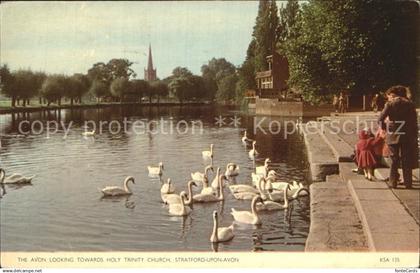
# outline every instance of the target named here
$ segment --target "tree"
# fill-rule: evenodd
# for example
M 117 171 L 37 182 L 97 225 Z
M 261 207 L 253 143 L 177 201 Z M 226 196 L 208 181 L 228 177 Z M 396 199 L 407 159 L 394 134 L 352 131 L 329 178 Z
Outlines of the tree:
M 126 59 L 111 59 L 106 65 L 110 74 L 111 79 L 114 80 L 118 78 L 124 78 L 128 79 L 131 77 L 136 77 L 136 74 L 130 67 L 133 63 Z
M 98 103 L 100 100 L 100 99 L 108 94 L 109 94 L 109 89 L 108 85 L 104 82 L 100 80 L 94 80 L 91 85 L 89 92 L 90 92 L 96 96 Z
M 277 39 L 278 41 L 277 34 L 279 21 L 278 12 L 275 0 L 259 0 L 259 8 L 255 26 L 254 25 L 253 37 L 256 43 L 255 46 L 255 70 L 260 71 L 267 70 L 268 66 L 266 61 L 266 57 L 274 52 L 276 43 Z
M 304 6 L 294 26 L 294 34 L 285 41 L 284 46 L 289 63 L 290 76 L 289 85 L 295 86 L 302 90 L 304 98 L 310 101 L 317 102 L 330 94 L 345 89 L 349 90 L 352 94 L 364 94 L 385 89 L 389 86 L 397 83 L 408 85 L 415 89 L 415 38 L 418 28 L 418 7 L 412 3 L 387 0 L 383 1 L 359 0 L 340 1 L 336 0 L 332 1 L 313 0 Z
M 40 87 L 41 82 L 37 79 L 35 74 L 30 70 L 19 70 L 12 73 L 14 80 L 12 87 L 12 91 L 14 94 L 16 100 L 22 99 L 22 106 L 25 106 L 29 99 L 38 94 Z
M 83 95 L 89 91 L 89 84 L 88 80 L 86 76 L 82 74 L 77 73 L 72 76 L 66 78 L 66 97 L 70 98 L 70 103 L 73 107 L 74 100 L 78 100 L 80 104 L 81 103 L 81 99 Z
M 43 84 L 41 90 L 41 94 L 47 101 L 48 107 L 52 101 L 57 101 L 57 105 L 61 105 L 61 99 L 66 92 L 66 88 L 68 87 L 68 78 L 67 78 L 63 75 L 51 75 L 46 78 L 46 79 Z
M 157 97 L 157 103 L 159 103 L 160 99 L 160 97 L 167 97 L 169 93 L 169 90 L 167 85 L 161 81 L 159 80 L 152 82 L 151 87 L 153 91 L 154 95 L 155 93 Z
M 123 77 L 119 77 L 112 81 L 110 88 L 111 94 L 116 97 L 118 97 L 120 102 L 122 102 L 124 97 L 124 94 L 130 91 L 130 84 L 127 78 Z
M 172 80 L 168 87 L 174 94 L 179 100 L 181 104 L 186 100 L 189 98 L 189 94 L 191 90 L 191 84 L 187 78 L 183 77 L 177 77 L 173 79 Z
M 298 0 L 288 0 L 285 8 L 280 8 L 280 14 L 278 27 L 276 32 L 277 38 L 277 45 L 280 49 L 282 44 L 289 39 L 293 39 L 298 34 L 295 29 L 296 23 L 299 19 L 300 11 Z
M 12 107 L 15 107 L 15 103 L 17 95 L 16 93 L 15 95 L 13 88 L 14 78 L 7 65 L 5 64 L 1 66 L 0 71 L 0 81 L 1 93 L 2 93 L 8 97 L 12 98 L 11 103 Z
M 138 95 L 139 102 L 141 102 L 141 100 L 144 94 L 148 94 L 149 93 L 150 85 L 147 81 L 143 80 L 132 80 L 131 83 L 131 90 L 137 97 Z
M 218 91 L 216 95 L 216 97 L 219 101 L 228 100 L 233 100 L 235 99 L 236 91 L 236 86 L 238 79 L 237 75 L 236 74 L 232 74 L 227 76 L 222 79 L 221 80 L 218 87 Z
M 208 92 L 207 98 L 213 99 L 219 91 L 218 87 L 222 79 L 233 74 L 235 74 L 236 70 L 235 66 L 224 58 L 215 59 L 217 58 L 213 58 L 206 64 L 201 67 L 202 76 L 204 83 L 203 89 Z

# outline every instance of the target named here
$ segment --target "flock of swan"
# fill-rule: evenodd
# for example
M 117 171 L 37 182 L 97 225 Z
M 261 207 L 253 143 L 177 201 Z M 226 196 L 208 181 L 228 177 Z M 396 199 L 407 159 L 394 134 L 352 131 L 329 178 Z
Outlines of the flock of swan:
M 203 173 L 199 172 L 191 173 L 191 180 L 186 183 L 186 190 L 178 192 L 170 178 L 161 186 L 160 191 L 162 202 L 168 206 L 168 214 L 175 216 L 186 216 L 193 212 L 193 203 L 207 203 L 225 201 L 225 195 L 224 190 L 227 186 L 231 194 L 236 200 L 251 200 L 250 211 L 242 211 L 232 208 L 231 213 L 235 222 L 226 227 L 219 227 L 217 211 L 213 211 L 213 229 L 209 240 L 213 243 L 231 241 L 234 237 L 234 223 L 238 223 L 254 225 L 261 225 L 262 221 L 259 215 L 259 211 L 269 211 L 288 209 L 289 201 L 308 194 L 308 189 L 296 181 L 291 183 L 277 180 L 278 174 L 269 168 L 270 158 L 265 158 L 264 165 L 256 167 L 251 176 L 253 182 L 249 184 L 236 184 L 235 178 L 240 174 L 239 167 L 236 163 L 228 163 L 224 172 L 219 166 L 213 179 L 209 181 L 209 173 L 214 171 L 213 161 L 214 155 L 213 150 L 215 145 L 211 144 L 209 150 L 201 152 L 204 160 L 211 160 L 211 164 L 206 166 Z M 135 179 L 131 176 L 127 176 L 122 186 L 107 186 L 98 190 L 106 197 L 124 196 L 133 194 L 129 184 L 135 184 Z M 18 174 L 13 174 L 7 177 L 4 169 L 0 169 L 0 184 L 30 184 L 34 176 L 28 177 Z M 249 156 L 253 161 L 258 154 L 256 147 L 256 141 L 248 138 L 245 130 L 242 140 L 244 145 L 252 144 L 252 148 L 249 152 Z M 162 178 L 164 166 L 161 161 L 157 166 L 147 166 L 149 176 Z M 201 187 L 199 193 L 193 194 L 193 187 Z

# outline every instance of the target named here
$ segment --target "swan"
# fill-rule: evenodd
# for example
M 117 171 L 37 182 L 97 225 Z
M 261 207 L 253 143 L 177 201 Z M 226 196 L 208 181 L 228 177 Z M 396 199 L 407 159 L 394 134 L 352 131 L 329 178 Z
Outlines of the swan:
M 160 194 L 170 194 L 176 192 L 175 187 L 172 183 L 170 178 L 168 178 L 167 181 L 167 183 L 164 183 L 161 188 L 160 192 L 162 193 Z
M 283 194 L 284 204 L 280 204 L 276 202 L 269 200 L 264 201 L 263 203 L 261 202 L 257 203 L 256 208 L 257 211 L 267 210 L 270 211 L 276 210 L 280 210 L 288 208 L 289 204 L 287 196 L 287 193 L 289 189 L 290 185 L 289 184 L 287 188 L 286 186 L 286 190 L 283 191 Z M 268 193 L 269 195 L 271 194 L 269 193 Z
M 264 162 L 264 164 L 265 165 L 256 167 L 256 171 L 255 172 L 256 174 L 260 174 L 264 176 L 265 177 L 269 176 L 268 175 L 268 163 L 271 162 L 269 158 L 266 158 Z
M 234 163 L 228 163 L 226 167 L 226 170 L 225 175 L 227 178 L 234 177 L 239 175 L 239 166 Z
M 7 177 L 4 169 L 0 168 L 0 183 L 5 184 L 29 184 L 35 176 L 26 177 L 20 174 L 15 173 Z
M 223 182 L 222 180 L 227 178 L 223 175 L 220 175 L 219 178 L 219 196 L 216 196 L 210 193 L 204 194 L 200 193 L 193 196 L 193 202 L 199 203 L 210 202 L 214 202 L 223 201 L 224 199 Z
M 210 165 L 209 165 L 205 167 L 204 173 L 197 172 L 193 173 L 191 173 L 191 177 L 193 181 L 199 182 L 206 183 L 206 180 L 208 183 L 208 171 L 212 170 L 211 171 L 213 172 L 214 170 L 212 166 Z
M 213 231 L 210 238 L 210 242 L 214 243 L 223 242 L 229 241 L 233 239 L 234 235 L 233 230 L 233 223 L 228 227 L 219 227 L 218 219 L 218 215 L 217 211 L 213 211 Z
M 169 212 L 171 215 L 178 216 L 184 216 L 189 215 L 192 211 L 192 209 L 188 206 L 185 205 L 186 194 L 184 191 L 180 193 L 181 201 L 181 203 L 171 204 L 169 206 Z
M 251 212 L 249 211 L 238 211 L 233 208 L 231 209 L 231 213 L 235 221 L 242 223 L 257 225 L 261 224 L 261 220 L 257 213 L 256 208 L 257 201 L 258 202 L 264 202 L 261 198 L 260 196 L 256 196 L 252 199 L 251 206 Z
M 260 174 L 257 174 L 253 172 L 254 173 L 251 173 L 252 180 L 252 184 L 253 186 L 257 186 L 261 178 L 265 177 L 264 176 Z
M 159 162 L 159 164 L 156 168 L 156 166 L 149 166 L 147 167 L 149 172 L 149 175 L 160 175 L 158 176 L 162 175 L 162 171 L 164 170 L 164 167 L 162 162 Z
M 96 132 L 96 130 L 92 130 L 94 131 L 88 131 L 82 132 L 82 135 L 85 136 L 94 136 Z
M 181 202 L 180 194 L 172 193 L 170 194 L 161 194 L 162 201 L 166 204 L 180 204 Z M 197 186 L 197 184 L 193 181 L 189 181 L 187 185 L 188 194 L 188 198 L 185 202 L 184 204 L 187 205 L 191 205 L 192 203 L 192 186 Z
M 252 144 L 252 148 L 249 152 L 249 156 L 251 159 L 255 159 L 255 158 L 258 154 L 258 153 L 255 147 L 256 145 L 256 141 L 253 141 Z
M 202 156 L 204 159 L 209 158 L 213 158 L 213 150 L 214 144 L 211 144 L 210 146 L 210 150 L 208 151 L 202 151 Z
M 254 189 L 251 191 L 243 191 L 232 193 L 235 199 L 240 200 L 251 200 L 256 196 L 260 196 L 263 200 L 267 199 L 267 197 L 265 194 L 266 182 L 264 178 L 261 178 L 258 184 L 258 189 Z
M 247 144 L 247 142 L 253 141 L 247 137 L 247 132 L 245 129 L 244 134 L 242 138 L 243 139 L 241 139 L 243 144 Z
M 272 178 L 268 177 L 270 178 L 267 178 L 267 183 L 269 184 L 269 188 L 270 188 L 277 191 L 284 191 L 288 186 L 288 190 L 287 195 L 289 199 L 295 199 L 301 196 L 305 196 L 309 194 L 309 190 L 300 183 L 293 181 L 291 186 L 289 182 L 283 182 L 279 181 L 273 182 Z M 271 196 L 275 196 L 276 200 L 280 199 L 281 194 L 277 193 L 275 193 Z
M 131 195 L 132 193 L 132 192 L 128 186 L 128 182 L 132 181 L 131 182 L 134 184 L 135 184 L 134 178 L 130 176 L 128 176 L 124 181 L 124 188 L 116 186 L 108 186 L 100 190 L 103 194 L 105 196 L 112 196 Z

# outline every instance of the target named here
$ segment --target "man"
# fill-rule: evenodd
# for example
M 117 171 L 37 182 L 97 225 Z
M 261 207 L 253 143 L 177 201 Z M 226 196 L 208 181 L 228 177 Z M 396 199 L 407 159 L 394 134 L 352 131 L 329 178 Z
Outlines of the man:
M 417 115 L 415 105 L 406 98 L 405 99 L 407 88 L 403 86 L 393 86 L 387 90 L 388 102 L 379 117 L 378 122 L 382 129 L 386 131 L 387 134 L 385 140 L 389 148 L 391 161 L 390 173 L 389 180 L 393 188 L 397 188 L 398 176 L 398 168 L 401 162 L 405 187 L 410 189 L 412 186 L 412 169 L 417 167 L 418 163 L 418 153 L 417 136 L 418 132 L 417 125 Z M 386 124 L 385 120 L 387 117 L 389 121 Z

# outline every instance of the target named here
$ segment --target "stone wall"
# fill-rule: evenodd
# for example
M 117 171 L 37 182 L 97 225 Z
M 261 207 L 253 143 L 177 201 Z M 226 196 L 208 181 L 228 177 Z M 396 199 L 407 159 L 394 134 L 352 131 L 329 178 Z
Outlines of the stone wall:
M 285 117 L 292 116 L 311 116 L 315 117 L 316 116 L 329 115 L 333 110 L 332 106 L 328 105 L 322 106 L 314 106 L 298 101 L 279 101 L 278 99 L 256 98 L 256 115 L 277 116 L 281 116 Z

